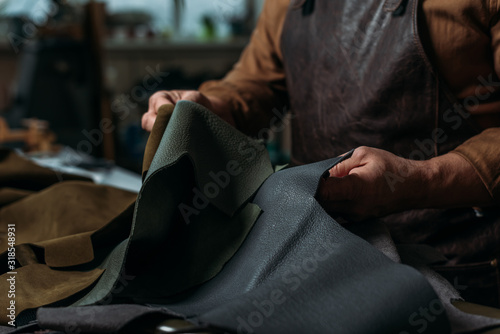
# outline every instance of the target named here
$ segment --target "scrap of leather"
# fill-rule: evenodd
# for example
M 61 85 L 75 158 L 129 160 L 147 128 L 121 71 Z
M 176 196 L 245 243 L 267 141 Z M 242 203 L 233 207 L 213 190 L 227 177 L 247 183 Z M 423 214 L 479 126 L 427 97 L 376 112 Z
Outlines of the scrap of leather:
M 90 287 L 102 274 L 103 270 L 98 268 L 88 271 L 56 271 L 43 264 L 37 263 L 33 263 L 28 266 L 24 266 L 16 269 L 17 274 L 15 276 L 16 283 L 15 288 L 16 300 L 16 310 L 25 310 L 39 307 L 43 305 L 47 305 L 58 302 Z M 0 290 L 4 292 L 6 296 L 1 299 L 2 308 L 7 309 L 10 299 L 6 297 L 10 287 L 9 287 L 7 279 L 14 275 L 1 275 Z M 7 312 L 3 312 L 0 316 L 0 323 L 7 324 L 11 319 L 7 318 Z
M 27 309 L 38 307 L 63 300 L 88 288 L 98 280 L 103 271 L 96 266 L 84 267 L 94 260 L 93 233 L 116 219 L 127 206 L 135 200 L 136 194 L 106 186 L 96 185 L 86 178 L 57 172 L 37 165 L 11 151 L 0 149 L 0 252 L 0 263 L 8 264 L 8 239 L 7 228 L 10 223 L 16 228 L 16 258 L 20 265 L 16 270 L 16 310 L 18 314 Z M 4 264 L 0 273 L 0 291 L 9 291 L 9 271 Z M 0 298 L 0 307 L 5 308 L 9 306 L 9 298 Z M 113 238 L 107 235 L 107 247 L 113 247 Z M 6 323 L 5 312 L 1 316 L 0 322 Z M 122 240 L 127 236 L 122 233 Z M 127 232 L 131 227 L 129 222 Z
M 5 188 L 0 189 L 0 207 L 1 207 L 14 202 L 27 196 L 33 193 L 33 191 L 18 189 L 5 187 Z
M 23 198 L 0 209 L 1 232 L 6 232 L 8 224 L 16 224 L 16 244 L 32 243 L 54 239 L 95 230 L 103 226 L 120 213 L 135 199 L 136 195 L 132 193 L 111 187 L 80 181 L 68 181 L 57 183 L 43 190 Z M 0 238 L 0 251 L 4 252 L 7 247 L 4 233 Z

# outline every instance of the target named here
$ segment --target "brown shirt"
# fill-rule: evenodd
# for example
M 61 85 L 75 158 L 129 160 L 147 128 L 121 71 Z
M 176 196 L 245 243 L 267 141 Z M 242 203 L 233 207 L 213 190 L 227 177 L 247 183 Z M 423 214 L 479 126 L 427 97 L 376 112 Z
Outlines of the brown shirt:
M 457 98 L 469 106 L 473 118 L 485 131 L 456 148 L 453 152 L 461 155 L 472 164 L 492 196 L 498 201 L 500 197 L 500 81 L 498 77 L 500 73 L 500 0 L 423 0 L 421 4 L 421 9 L 419 18 L 422 41 L 431 60 Z M 200 88 L 201 92 L 208 95 L 215 95 L 232 103 L 234 116 L 237 126 L 246 133 L 255 133 L 259 128 L 268 126 L 274 108 L 281 109 L 286 104 L 287 96 L 280 44 L 281 33 L 290 0 L 267 0 L 249 44 L 243 52 L 239 61 L 234 67 L 222 80 L 205 82 Z

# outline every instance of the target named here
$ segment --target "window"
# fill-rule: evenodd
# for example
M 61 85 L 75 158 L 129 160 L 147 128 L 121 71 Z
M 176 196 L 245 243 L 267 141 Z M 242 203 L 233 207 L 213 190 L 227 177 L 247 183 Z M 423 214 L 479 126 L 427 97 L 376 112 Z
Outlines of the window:
M 110 14 L 136 10 L 147 13 L 152 16 L 152 26 L 156 32 L 175 32 L 182 36 L 199 36 L 203 30 L 202 20 L 205 15 L 212 19 L 219 34 L 223 36 L 227 34 L 229 29 L 229 21 L 231 17 L 244 16 L 245 8 L 245 0 L 217 0 L 213 1 L 199 0 L 185 0 L 184 2 L 171 0 L 106 0 L 108 10 Z M 176 18 L 176 10 L 175 3 L 178 3 L 180 8 L 177 10 L 182 14 Z M 177 21 L 179 23 L 178 32 L 175 26 Z
M 110 15 L 122 14 L 133 21 L 135 16 L 141 16 L 143 20 L 147 20 L 148 25 L 156 35 L 165 35 L 183 38 L 188 37 L 198 37 L 203 35 L 207 20 L 204 26 L 204 16 L 215 29 L 217 37 L 224 37 L 230 34 L 234 22 L 245 17 L 249 5 L 254 4 L 256 16 L 264 0 L 215 0 L 211 1 L 201 0 L 100 0 L 106 3 L 107 10 Z M 3 8 L 3 14 L 10 16 L 22 16 L 30 19 L 36 24 L 42 24 L 55 14 L 57 7 L 51 0 L 0 0 L 0 8 Z M 84 4 L 88 0 L 67 0 L 66 3 L 77 6 Z

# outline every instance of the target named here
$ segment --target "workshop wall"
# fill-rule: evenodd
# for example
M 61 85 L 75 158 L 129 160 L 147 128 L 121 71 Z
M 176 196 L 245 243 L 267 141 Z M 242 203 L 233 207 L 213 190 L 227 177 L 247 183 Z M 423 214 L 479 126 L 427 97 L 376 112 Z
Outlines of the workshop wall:
M 83 153 L 114 160 L 120 166 L 139 171 L 148 134 L 140 128 L 140 116 L 146 111 L 149 96 L 160 89 L 196 89 L 203 81 L 222 77 L 234 64 L 248 41 L 263 4 L 263 0 L 218 0 L 209 2 L 202 0 L 112 0 L 98 2 L 89 7 L 87 0 L 0 0 L 0 114 L 12 128 L 23 127 L 23 119 L 36 118 L 49 121 L 49 128 L 57 135 L 57 144 L 70 147 Z M 24 142 L 0 144 L 15 147 L 24 147 Z M 144 80 L 155 77 L 154 82 Z

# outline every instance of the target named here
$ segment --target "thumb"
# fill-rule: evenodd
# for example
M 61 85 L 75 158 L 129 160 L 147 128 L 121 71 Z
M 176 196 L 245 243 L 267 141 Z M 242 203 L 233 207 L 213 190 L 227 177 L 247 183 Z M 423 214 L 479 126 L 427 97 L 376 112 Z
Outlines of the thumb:
M 351 157 L 339 163 L 333 167 L 329 170 L 330 177 L 335 177 L 340 178 L 349 175 L 349 172 L 353 169 L 362 165 L 362 162 L 360 157 L 354 154 Z

